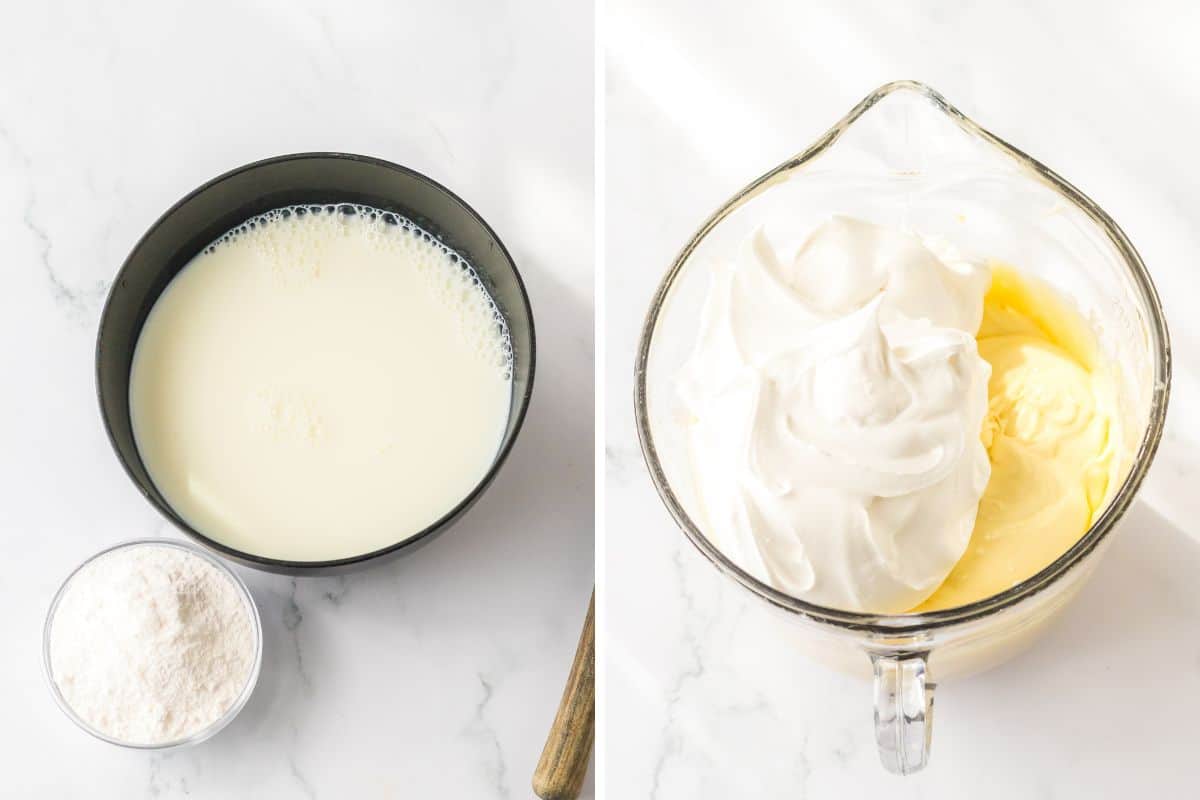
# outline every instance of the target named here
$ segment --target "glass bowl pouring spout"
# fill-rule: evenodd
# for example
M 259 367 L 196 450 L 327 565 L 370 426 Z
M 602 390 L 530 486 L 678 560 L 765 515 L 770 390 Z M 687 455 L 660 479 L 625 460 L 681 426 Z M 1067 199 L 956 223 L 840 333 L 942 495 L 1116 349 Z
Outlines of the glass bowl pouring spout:
M 874 663 L 877 736 L 885 766 L 898 773 L 916 772 L 928 759 L 933 690 L 929 661 L 938 676 L 986 668 L 1012 655 L 1012 632 L 1036 630 L 1075 593 L 1140 487 L 1162 436 L 1169 393 L 1171 368 L 1169 337 L 1158 296 L 1141 259 L 1117 224 L 1089 198 L 1045 166 L 971 121 L 929 86 L 900 80 L 873 91 L 806 150 L 754 180 L 714 212 L 684 246 L 656 291 L 641 334 L 635 365 L 635 418 L 644 458 L 660 497 L 685 535 L 709 562 L 748 591 L 800 623 L 854 648 L 864 665 Z M 735 252 L 736 245 L 761 225 L 808 231 L 833 214 L 844 214 L 943 237 L 965 251 L 1019 266 L 1072 299 L 1094 329 L 1105 357 L 1118 365 L 1122 464 L 1118 486 L 1084 537 L 1038 573 L 1003 592 L 968 605 L 920 614 L 864 614 L 819 606 L 782 593 L 726 556 L 704 533 L 690 474 L 673 380 L 692 349 L 711 264 Z

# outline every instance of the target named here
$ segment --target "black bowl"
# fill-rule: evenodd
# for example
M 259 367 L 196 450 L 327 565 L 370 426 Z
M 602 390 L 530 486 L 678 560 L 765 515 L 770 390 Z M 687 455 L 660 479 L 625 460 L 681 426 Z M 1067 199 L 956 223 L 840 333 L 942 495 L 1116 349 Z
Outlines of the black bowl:
M 535 360 L 534 324 L 526 290 L 510 255 L 487 223 L 466 203 L 440 184 L 409 169 L 375 158 L 339 153 L 307 153 L 269 158 L 226 173 L 189 194 L 158 219 L 136 245 L 117 274 L 100 319 L 96 358 L 98 398 L 106 431 L 122 465 L 139 490 L 160 513 L 197 542 L 238 563 L 273 572 L 297 575 L 331 574 L 353 570 L 413 550 L 450 526 L 483 494 L 507 456 L 522 425 L 531 395 Z M 491 468 L 477 486 L 456 506 L 427 528 L 386 548 L 345 559 L 301 562 L 267 558 L 236 550 L 211 539 L 189 525 L 164 499 L 147 473 L 134 440 L 129 407 L 129 380 L 135 346 L 149 311 L 172 278 L 209 243 L 251 217 L 286 205 L 356 203 L 394 212 L 414 221 L 468 261 L 475 269 L 507 321 L 513 348 L 513 395 L 505 433 Z

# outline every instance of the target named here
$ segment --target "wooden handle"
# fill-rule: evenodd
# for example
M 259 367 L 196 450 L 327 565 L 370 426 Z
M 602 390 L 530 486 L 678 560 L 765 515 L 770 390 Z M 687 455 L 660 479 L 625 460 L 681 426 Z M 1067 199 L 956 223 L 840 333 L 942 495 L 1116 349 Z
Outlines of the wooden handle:
M 595 706 L 594 701 L 595 681 L 594 595 L 594 589 L 573 663 L 554 722 L 533 776 L 532 785 L 536 794 L 545 800 L 575 800 L 580 793 L 587 769 L 594 738 Z

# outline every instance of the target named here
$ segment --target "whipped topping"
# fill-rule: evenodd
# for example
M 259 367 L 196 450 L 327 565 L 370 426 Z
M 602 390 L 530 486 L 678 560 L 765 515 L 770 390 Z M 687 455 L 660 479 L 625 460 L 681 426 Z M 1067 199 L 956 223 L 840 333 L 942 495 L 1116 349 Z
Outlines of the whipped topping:
M 991 467 L 980 434 L 988 403 L 989 366 L 979 355 L 975 339 L 990 278 L 988 267 L 964 260 L 946 243 L 851 218 L 836 217 L 816 229 L 794 253 L 782 253 L 760 228 L 743 244 L 735 261 L 714 265 L 695 350 L 677 378 L 676 389 L 685 411 L 690 462 L 701 508 L 700 525 L 717 546 L 744 569 L 786 593 L 823 606 L 861 612 L 902 613 L 917 605 L 935 590 L 965 551 Z

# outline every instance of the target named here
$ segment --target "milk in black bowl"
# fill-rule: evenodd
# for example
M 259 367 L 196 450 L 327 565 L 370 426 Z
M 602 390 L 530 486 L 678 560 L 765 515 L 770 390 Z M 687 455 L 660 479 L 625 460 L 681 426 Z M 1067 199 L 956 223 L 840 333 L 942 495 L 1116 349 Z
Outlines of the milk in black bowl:
M 130 413 L 138 451 L 158 491 L 191 527 L 223 545 L 260 557 L 306 562 L 356 557 L 406 540 L 439 520 L 472 492 L 491 468 L 504 435 L 512 397 L 512 350 L 503 316 L 469 264 L 416 224 L 395 214 L 363 206 L 329 205 L 281 208 L 245 222 L 205 249 L 176 275 L 152 308 L 138 339 L 130 379 Z

